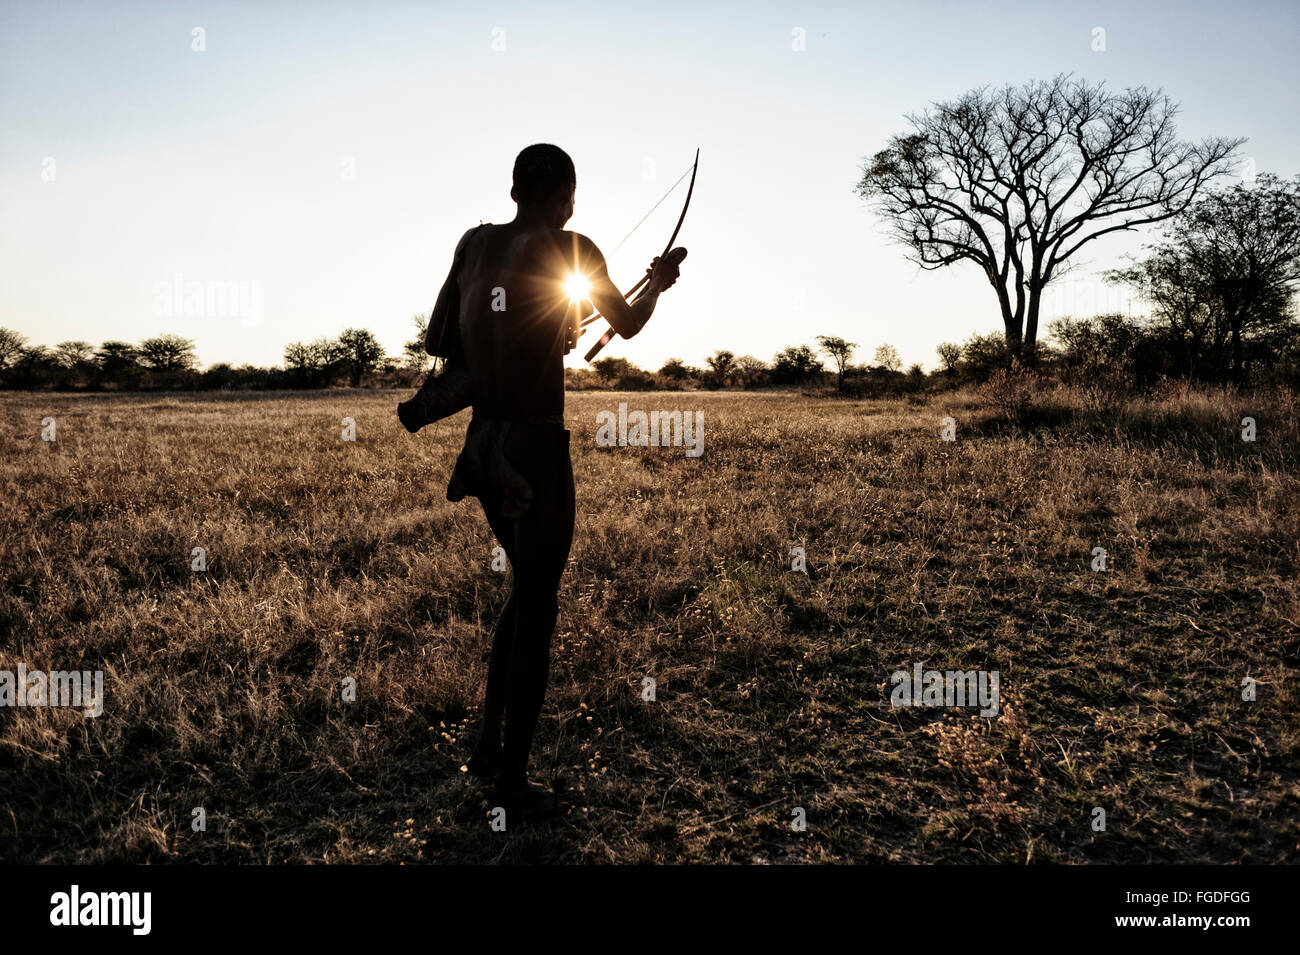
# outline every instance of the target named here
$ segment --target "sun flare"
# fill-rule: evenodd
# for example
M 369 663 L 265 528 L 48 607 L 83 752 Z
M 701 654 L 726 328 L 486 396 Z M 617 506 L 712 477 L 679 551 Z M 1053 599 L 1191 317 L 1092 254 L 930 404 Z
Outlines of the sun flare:
M 589 279 L 583 274 L 575 272 L 564 282 L 564 288 L 569 298 L 570 303 L 575 303 L 587 300 L 591 287 Z

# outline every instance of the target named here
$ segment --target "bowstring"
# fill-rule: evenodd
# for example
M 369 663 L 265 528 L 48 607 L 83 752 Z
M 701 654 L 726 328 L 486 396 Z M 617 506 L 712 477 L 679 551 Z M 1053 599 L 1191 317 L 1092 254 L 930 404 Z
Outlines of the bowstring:
M 682 175 L 632 228 L 606 256 L 608 258 L 612 257 L 649 216 L 657 209 L 691 172 L 693 167 L 689 167 Z

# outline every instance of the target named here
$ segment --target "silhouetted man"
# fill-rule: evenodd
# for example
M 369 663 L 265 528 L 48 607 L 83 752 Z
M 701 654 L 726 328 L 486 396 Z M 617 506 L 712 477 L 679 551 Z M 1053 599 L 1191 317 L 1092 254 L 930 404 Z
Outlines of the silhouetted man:
M 468 763 L 472 774 L 496 778 L 495 799 L 518 819 L 558 814 L 566 808 L 558 794 L 527 779 L 528 757 L 547 685 L 550 645 L 558 614 L 558 587 L 570 549 L 575 519 L 573 474 L 569 454 L 569 432 L 564 425 L 564 356 L 576 342 L 582 310 L 573 303 L 571 280 L 575 273 L 590 280 L 590 301 L 625 339 L 636 335 L 653 313 L 659 293 L 677 281 L 676 255 L 653 261 L 647 293 L 630 305 L 608 277 L 604 256 L 589 238 L 562 229 L 574 212 L 576 176 L 571 158 L 555 145 L 539 144 L 524 148 L 515 161 L 511 194 L 519 209 L 509 224 L 486 224 L 467 231 L 458 244 L 451 271 L 439 294 L 430 323 L 430 352 L 435 327 L 459 332 L 457 364 L 467 378 L 473 416 L 447 492 L 449 500 L 478 496 L 493 532 L 509 558 L 513 573 L 512 590 L 494 631 L 480 738 Z

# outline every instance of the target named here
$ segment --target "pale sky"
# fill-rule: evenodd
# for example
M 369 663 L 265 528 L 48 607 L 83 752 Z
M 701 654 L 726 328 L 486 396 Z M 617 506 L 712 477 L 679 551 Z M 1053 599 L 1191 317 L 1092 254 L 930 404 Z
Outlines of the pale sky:
M 1020 83 L 1065 72 L 1113 86 L 1159 86 L 1182 104 L 1181 136 L 1241 136 L 1258 172 L 1300 173 L 1298 7 L 1286 2 L 852 3 L 317 3 L 264 0 L 252 3 L 5 3 L 0 6 L 0 323 L 49 346 L 68 339 L 137 341 L 167 331 L 193 338 L 202 363 L 279 365 L 287 342 L 335 335 L 346 326 L 369 327 L 394 355 L 412 335 L 411 315 L 430 310 L 459 234 L 480 221 L 507 221 L 512 160 L 530 142 L 554 142 L 572 155 L 578 170 L 577 212 L 569 225 L 609 251 L 702 151 L 694 200 L 677 243 L 690 249 L 680 277 L 641 336 L 605 349 L 651 370 L 673 355 L 696 365 L 719 347 L 769 360 L 778 349 L 828 333 L 860 343 L 859 361 L 888 341 L 910 362 L 935 366 L 935 344 L 1002 328 L 991 288 L 972 265 L 922 273 L 853 191 L 863 160 L 907 127 L 903 115 L 984 84 Z M 1096 278 L 1141 240 L 1123 236 L 1104 240 L 1049 299 L 1045 317 L 1126 309 L 1128 299 Z M 618 285 L 630 286 L 670 235 L 686 192 L 683 183 L 609 261 Z M 228 314 L 168 315 L 154 293 L 177 279 L 234 295 Z M 1106 30 L 1106 51 L 1092 51 L 1095 27 Z M 806 31 L 806 50 L 791 49 L 794 29 Z

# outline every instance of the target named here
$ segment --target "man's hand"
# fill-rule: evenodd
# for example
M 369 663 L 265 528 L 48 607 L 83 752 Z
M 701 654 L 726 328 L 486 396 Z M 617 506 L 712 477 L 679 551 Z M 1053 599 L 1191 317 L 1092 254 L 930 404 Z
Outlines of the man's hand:
M 612 331 L 626 339 L 634 337 L 644 326 L 653 313 L 659 293 L 674 284 L 678 278 L 680 264 L 687 254 L 686 249 L 680 247 L 672 249 L 662 257 L 656 257 L 647 273 L 648 280 L 643 279 L 637 286 L 642 286 L 639 293 L 630 302 L 610 280 L 603 256 L 589 239 L 579 235 L 579 239 L 583 244 L 583 253 L 581 257 L 591 281 L 591 302 L 610 323 Z
M 673 286 L 680 274 L 680 265 L 688 253 L 685 248 L 679 247 L 671 250 L 664 257 L 656 257 L 652 260 L 651 267 L 647 270 L 650 275 L 649 287 L 652 292 L 657 294 Z

